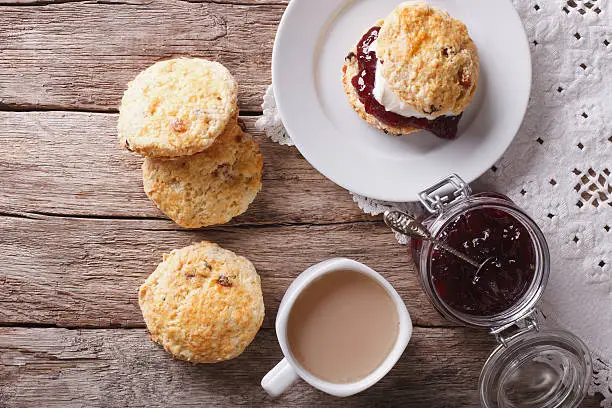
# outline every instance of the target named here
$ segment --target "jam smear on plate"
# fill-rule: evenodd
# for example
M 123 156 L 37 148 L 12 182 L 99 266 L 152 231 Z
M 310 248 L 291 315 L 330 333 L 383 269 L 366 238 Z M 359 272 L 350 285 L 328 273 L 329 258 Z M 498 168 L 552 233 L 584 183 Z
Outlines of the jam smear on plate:
M 391 126 L 412 127 L 429 131 L 440 138 L 447 139 L 455 139 L 457 136 L 457 127 L 462 114 L 455 116 L 441 116 L 433 120 L 425 119 L 427 118 L 407 117 L 386 110 L 385 107 L 376 100 L 373 95 L 373 91 L 375 84 L 375 76 L 377 61 L 378 60 L 375 52 L 370 50 L 370 45 L 378 38 L 378 34 L 380 30 L 380 26 L 374 26 L 362 37 L 357 46 L 357 54 L 351 53 L 346 58 L 357 57 L 359 73 L 351 81 L 357 93 L 360 100 L 364 105 L 366 112 L 375 117 L 384 124 Z
M 495 261 L 486 263 L 476 276 L 477 270 L 471 265 L 443 250 L 434 247 L 431 259 L 431 279 L 437 293 L 442 300 L 453 309 L 469 315 L 488 316 L 500 314 L 513 306 L 525 295 L 535 276 L 535 260 L 534 245 L 527 229 L 515 218 L 504 211 L 491 208 L 470 210 L 449 223 L 438 236 L 440 240 L 461 251 L 472 258 L 481 262 L 488 258 L 493 257 Z

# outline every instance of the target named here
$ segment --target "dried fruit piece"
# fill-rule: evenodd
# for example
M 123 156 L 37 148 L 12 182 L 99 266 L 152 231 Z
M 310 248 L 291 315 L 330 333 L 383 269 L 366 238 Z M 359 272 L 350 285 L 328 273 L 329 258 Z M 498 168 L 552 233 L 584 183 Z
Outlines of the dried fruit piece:
M 232 282 L 231 281 L 227 276 L 223 275 L 221 275 L 217 280 L 217 284 L 218 284 L 225 287 L 230 287 L 232 286 Z

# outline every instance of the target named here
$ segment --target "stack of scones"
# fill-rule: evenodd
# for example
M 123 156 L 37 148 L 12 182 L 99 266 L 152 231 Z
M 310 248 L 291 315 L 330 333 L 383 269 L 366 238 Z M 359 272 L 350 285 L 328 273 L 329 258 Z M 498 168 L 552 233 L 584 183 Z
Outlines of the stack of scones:
M 158 62 L 142 72 L 130 83 L 122 99 L 117 129 L 122 147 L 146 157 L 142 168 L 144 189 L 149 198 L 169 217 L 182 227 L 193 228 L 226 223 L 232 218 L 245 212 L 261 188 L 263 160 L 257 144 L 250 135 L 244 133 L 238 124 L 237 85 L 229 71 L 219 63 L 202 59 L 182 58 Z

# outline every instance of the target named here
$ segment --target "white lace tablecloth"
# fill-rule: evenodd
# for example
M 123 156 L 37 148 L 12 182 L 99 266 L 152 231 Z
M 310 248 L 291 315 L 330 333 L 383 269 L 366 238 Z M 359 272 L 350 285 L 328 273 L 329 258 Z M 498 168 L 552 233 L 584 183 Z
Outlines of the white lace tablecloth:
M 612 120 L 612 0 L 512 0 L 522 19 L 530 42 L 533 67 L 533 84 L 530 103 L 523 123 L 513 143 L 496 165 L 474 183 L 483 189 L 504 193 L 530 214 L 543 230 L 549 243 L 552 262 L 550 279 L 543 299 L 542 312 L 548 319 L 581 337 L 593 353 L 594 372 L 590 393 L 600 392 L 604 397 L 603 407 L 612 408 Z M 276 107 L 271 86 L 264 100 L 264 115 L 256 124 L 278 143 L 292 146 Z M 396 208 L 412 213 L 419 212 L 419 207 L 413 203 L 388 203 L 353 194 L 354 201 L 366 212 L 376 215 L 389 208 Z

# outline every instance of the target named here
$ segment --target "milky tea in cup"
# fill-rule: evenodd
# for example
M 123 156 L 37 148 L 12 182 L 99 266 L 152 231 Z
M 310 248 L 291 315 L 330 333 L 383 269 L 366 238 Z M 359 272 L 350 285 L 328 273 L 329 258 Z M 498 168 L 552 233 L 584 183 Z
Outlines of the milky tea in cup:
M 303 368 L 317 378 L 333 383 L 353 383 L 365 378 L 383 363 L 396 343 L 399 331 L 399 318 L 396 304 L 387 291 L 375 280 L 365 274 L 349 270 L 336 270 L 316 278 L 298 296 L 289 313 L 287 325 L 287 336 L 289 348 L 294 358 Z

